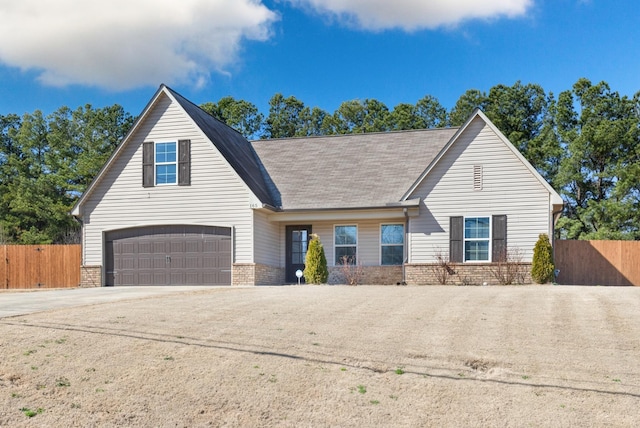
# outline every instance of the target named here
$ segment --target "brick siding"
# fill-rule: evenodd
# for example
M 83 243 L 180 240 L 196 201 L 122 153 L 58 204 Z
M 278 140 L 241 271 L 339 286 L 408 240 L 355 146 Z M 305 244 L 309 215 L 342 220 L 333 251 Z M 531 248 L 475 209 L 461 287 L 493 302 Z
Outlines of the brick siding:
M 232 270 L 232 285 L 282 285 L 285 281 L 285 272 L 284 268 L 274 267 L 262 264 L 244 263 L 234 263 Z
M 81 275 L 80 288 L 102 287 L 102 266 L 81 266 Z
M 442 285 L 442 279 L 445 279 L 447 285 L 500 285 L 500 282 L 496 276 L 501 268 L 504 274 L 505 265 L 500 266 L 494 263 L 486 264 L 476 264 L 448 263 L 449 269 L 446 275 L 441 275 L 442 267 L 436 264 L 406 264 L 405 269 L 406 281 L 408 285 Z M 519 274 L 519 280 L 514 282 L 525 284 L 531 283 L 531 263 L 519 263 L 517 267 Z

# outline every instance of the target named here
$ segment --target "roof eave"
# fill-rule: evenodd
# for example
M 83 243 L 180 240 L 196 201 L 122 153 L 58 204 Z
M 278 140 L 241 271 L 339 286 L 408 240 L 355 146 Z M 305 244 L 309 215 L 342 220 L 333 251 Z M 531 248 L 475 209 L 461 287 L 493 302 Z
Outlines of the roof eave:
M 304 208 L 282 209 L 268 216 L 270 221 L 350 221 L 368 219 L 402 219 L 408 217 L 414 217 L 419 215 L 419 211 L 420 199 L 401 202 L 396 202 L 384 205 L 368 206 L 313 208 Z
M 284 209 L 280 207 L 279 212 L 306 212 L 313 211 L 317 212 L 328 211 L 343 211 L 366 210 L 377 210 L 394 209 L 414 207 L 420 206 L 420 198 L 418 198 L 408 200 L 395 202 L 391 202 L 381 205 L 348 206 L 336 207 L 305 208 L 290 208 Z
M 70 213 L 76 217 L 82 217 L 82 210 L 81 208 L 86 199 L 92 192 L 97 184 L 102 178 L 106 171 L 111 165 L 113 161 L 120 153 L 125 144 L 135 132 L 146 117 L 154 104 L 157 100 L 161 93 L 166 92 L 166 85 L 161 84 L 157 91 L 147 104 L 130 129 L 117 146 L 111 155 L 77 201 L 74 205 Z
M 417 188 L 464 131 L 466 130 L 476 117 L 480 117 L 515 155 L 521 162 L 538 180 L 546 189 L 551 196 L 552 204 L 555 205 L 564 203 L 561 197 L 520 152 L 479 108 L 475 108 L 465 123 L 458 130 L 433 160 L 421 175 L 403 196 L 403 200 L 411 196 Z

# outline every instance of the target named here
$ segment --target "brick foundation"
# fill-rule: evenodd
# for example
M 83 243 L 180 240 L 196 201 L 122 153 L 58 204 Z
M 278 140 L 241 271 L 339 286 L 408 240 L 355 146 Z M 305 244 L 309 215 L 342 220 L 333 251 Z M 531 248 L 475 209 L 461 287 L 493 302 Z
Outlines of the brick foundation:
M 255 264 L 255 285 L 280 285 L 284 284 L 285 280 L 285 268 L 280 268 L 274 267 L 262 264 Z
M 81 275 L 80 288 L 102 287 L 102 266 L 81 266 Z
M 395 285 L 403 281 L 402 266 L 361 266 L 362 272 L 361 278 L 358 280 L 358 284 L 369 285 Z M 346 284 L 347 281 L 343 266 L 328 266 L 329 274 L 328 284 Z M 355 266 L 350 269 L 358 269 Z
M 246 263 L 234 263 L 232 269 L 232 285 L 280 285 L 285 283 L 285 268 L 274 267 L 262 264 Z
M 436 264 L 406 264 L 405 269 L 406 281 L 408 285 L 499 285 L 502 283 L 497 277 L 507 277 L 506 266 L 494 263 L 486 264 L 476 264 L 448 263 L 449 269 L 445 275 L 442 267 Z M 517 274 L 513 275 L 514 279 L 513 284 L 528 284 L 532 283 L 530 274 L 531 270 L 531 263 L 518 263 L 520 264 L 508 266 L 511 269 L 517 269 Z

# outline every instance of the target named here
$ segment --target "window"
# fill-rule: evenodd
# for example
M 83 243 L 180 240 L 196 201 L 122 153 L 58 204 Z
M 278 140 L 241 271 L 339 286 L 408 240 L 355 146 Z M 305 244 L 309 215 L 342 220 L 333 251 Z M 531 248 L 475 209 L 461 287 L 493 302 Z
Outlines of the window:
M 505 214 L 480 217 L 464 217 L 460 216 L 450 217 L 450 235 L 449 260 L 456 263 L 467 262 L 498 262 L 506 260 L 507 248 L 507 216 Z
M 464 261 L 490 261 L 489 255 L 490 239 L 490 217 L 466 217 L 464 220 Z
M 191 153 L 190 140 L 180 140 L 177 142 L 143 142 L 142 165 L 142 181 L 143 187 L 149 187 L 167 185 L 189 186 L 191 183 Z
M 345 226 L 335 226 L 334 244 L 335 250 L 335 256 L 334 263 L 335 265 L 344 264 L 345 260 L 349 264 L 356 264 L 357 242 L 357 226 L 353 225 L 347 225 Z
M 155 148 L 155 181 L 156 185 L 177 184 L 177 151 L 176 142 L 163 142 L 161 143 L 156 143 Z
M 305 260 L 308 247 L 308 232 L 305 228 L 300 230 L 292 230 L 291 233 L 291 264 L 305 264 Z
M 404 258 L 404 224 L 383 224 L 381 227 L 381 265 L 402 265 Z

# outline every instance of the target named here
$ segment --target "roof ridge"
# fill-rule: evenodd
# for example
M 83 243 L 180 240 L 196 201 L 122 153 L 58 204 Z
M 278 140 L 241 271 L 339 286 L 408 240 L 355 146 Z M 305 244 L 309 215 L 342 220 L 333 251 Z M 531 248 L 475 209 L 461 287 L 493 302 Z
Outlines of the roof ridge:
M 198 105 L 180 94 L 165 84 L 161 84 L 161 86 L 168 90 L 174 97 L 179 98 L 181 103 L 183 101 L 193 106 L 199 110 L 212 118 L 216 121 L 225 126 L 229 128 L 241 136 L 246 139 L 240 132 L 223 121 L 209 113 L 203 109 Z
M 353 137 L 398 134 L 439 131 L 456 130 L 461 127 L 457 126 L 455 127 L 448 127 L 426 128 L 416 129 L 400 130 L 364 132 L 337 134 L 316 135 L 273 138 L 260 139 L 248 140 L 251 143 L 275 141 L 298 140 L 315 139 L 326 138 Z

